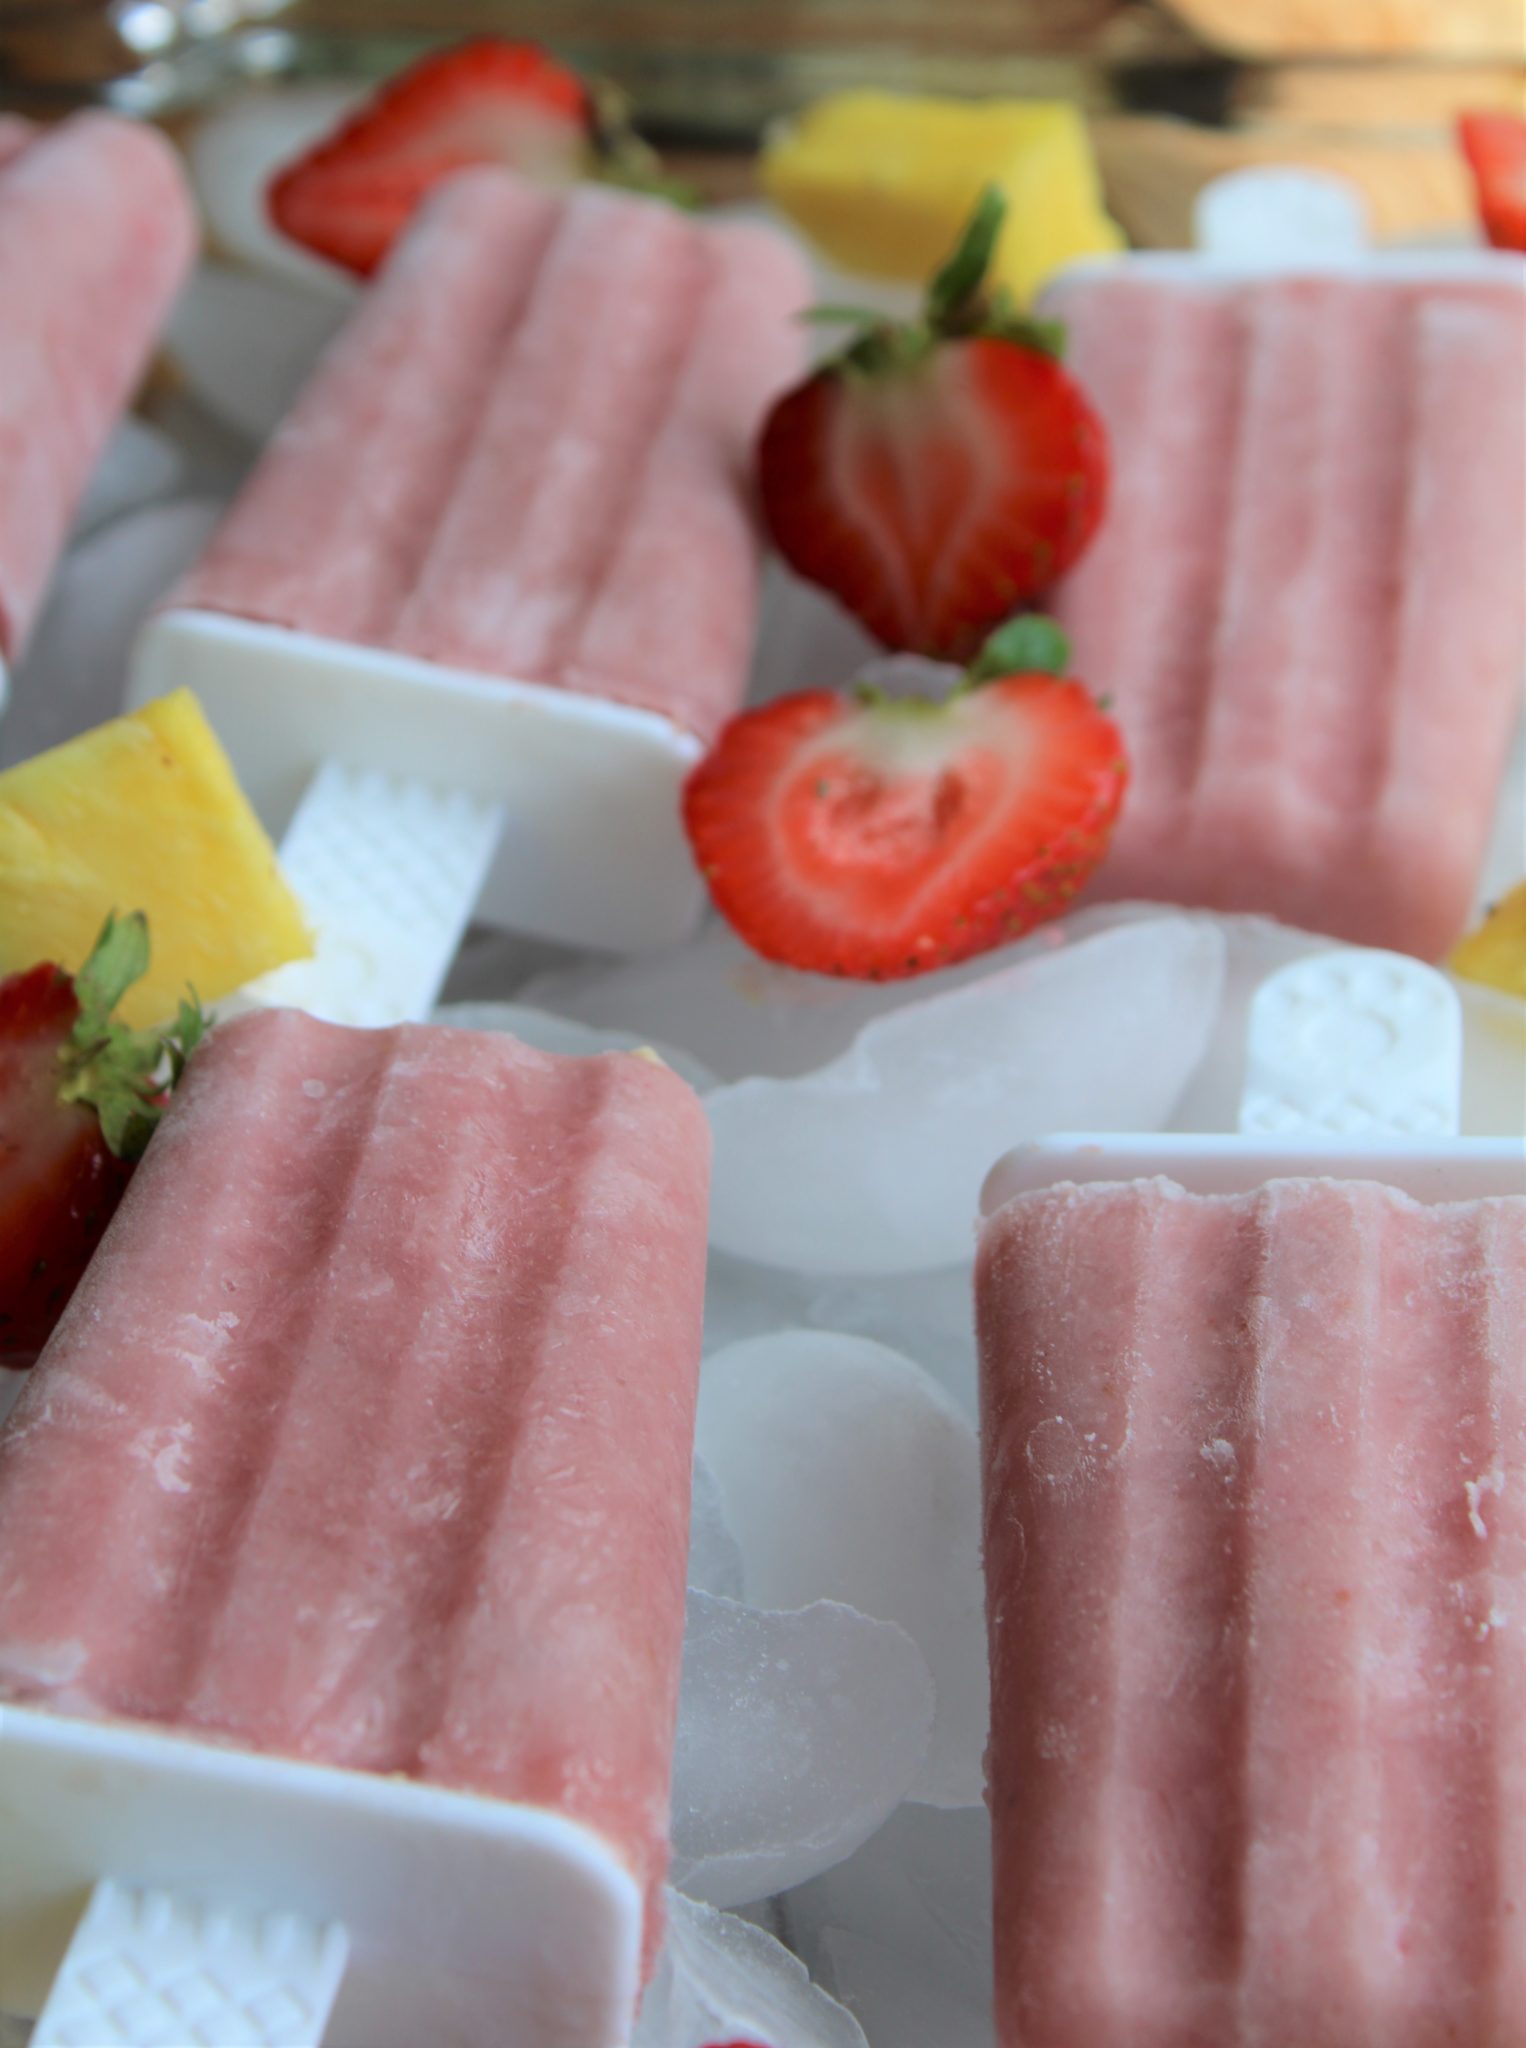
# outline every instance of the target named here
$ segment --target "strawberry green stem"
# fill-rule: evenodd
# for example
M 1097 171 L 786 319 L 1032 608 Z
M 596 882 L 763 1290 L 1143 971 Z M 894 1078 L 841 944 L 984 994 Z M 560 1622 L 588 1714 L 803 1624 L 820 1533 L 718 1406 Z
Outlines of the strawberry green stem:
M 803 317 L 826 321 L 857 320 L 862 325 L 836 360 L 839 369 L 873 378 L 914 370 L 941 342 L 983 338 L 1003 340 L 1058 359 L 1063 353 L 1066 332 L 1061 322 L 1031 318 L 1020 311 L 1005 284 L 988 291 L 987 278 L 1007 211 L 1007 199 L 998 187 L 988 186 L 982 191 L 953 252 L 930 281 L 919 318 L 901 323 L 882 315 L 839 306 L 822 307 Z
M 108 915 L 92 953 L 73 980 L 78 1016 L 58 1058 L 62 1074 L 58 1094 L 60 1102 L 86 1104 L 97 1112 L 106 1146 L 117 1157 L 134 1160 L 141 1155 L 163 1110 L 166 1093 L 178 1083 L 187 1060 L 205 1033 L 207 1021 L 193 992 L 181 1002 L 175 1024 L 167 1029 L 133 1030 L 113 1016 L 124 994 L 147 970 L 150 954 L 147 918 L 139 911 L 124 917 Z
M 963 331 L 983 310 L 984 287 L 1007 211 L 1007 200 L 998 187 L 989 184 L 981 192 L 955 248 L 928 285 L 923 315 L 928 327 L 943 333 Z
M 1067 673 L 1071 649 L 1065 632 L 1052 620 L 1042 614 L 1023 614 L 1008 620 L 994 630 L 965 674 L 970 685 L 978 687 L 983 682 L 1018 674 L 1046 673 L 1061 676 Z

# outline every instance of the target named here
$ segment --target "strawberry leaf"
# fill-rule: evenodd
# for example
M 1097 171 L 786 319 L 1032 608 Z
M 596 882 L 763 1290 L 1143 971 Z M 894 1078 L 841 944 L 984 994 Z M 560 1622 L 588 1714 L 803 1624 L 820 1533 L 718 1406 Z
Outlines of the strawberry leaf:
M 885 314 L 872 308 L 840 304 L 827 303 L 801 309 L 794 317 L 800 322 L 810 324 L 850 324 L 874 327 L 890 324 Z
M 991 634 L 967 672 L 970 682 L 977 685 L 997 678 L 1030 673 L 1047 673 L 1062 677 L 1068 669 L 1070 654 L 1069 639 L 1054 621 L 1040 614 L 1024 614 L 1003 623 Z
M 178 1085 L 190 1056 L 205 1036 L 208 1020 L 193 989 L 179 1004 L 175 1027 L 166 1040 L 166 1051 L 169 1061 L 171 1090 Z
M 193 992 L 181 1002 L 175 1024 L 166 1030 L 133 1030 L 113 1015 L 123 995 L 147 970 L 150 954 L 147 920 L 140 911 L 121 918 L 109 914 L 90 956 L 73 981 L 80 1013 L 58 1057 L 63 1076 L 58 1091 L 59 1102 L 84 1104 L 96 1112 L 108 1150 L 123 1160 L 141 1156 L 192 1051 L 203 1038 L 208 1022 Z
M 619 87 L 603 79 L 592 81 L 588 87 L 591 134 L 595 155 L 593 175 L 599 182 L 666 200 L 686 211 L 697 211 L 701 206 L 701 196 L 694 186 L 668 172 L 656 150 L 638 135 L 633 125 L 628 97 Z
M 74 980 L 75 995 L 81 1011 L 76 1031 L 94 1034 L 104 1029 L 127 990 L 147 972 L 150 956 L 147 918 L 141 911 L 122 918 L 109 914 L 93 950 Z
M 983 188 L 955 249 L 929 283 L 923 315 L 928 326 L 939 332 L 963 331 L 982 304 L 983 287 L 1007 211 L 1005 195 L 992 184 Z

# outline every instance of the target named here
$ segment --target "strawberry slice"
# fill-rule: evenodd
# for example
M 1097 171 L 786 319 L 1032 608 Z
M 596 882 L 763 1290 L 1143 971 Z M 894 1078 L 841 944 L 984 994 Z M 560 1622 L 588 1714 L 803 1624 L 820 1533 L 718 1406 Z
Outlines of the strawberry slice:
M 1063 635 L 1047 620 L 1024 618 L 1002 627 L 948 699 L 896 698 L 862 687 L 852 696 L 821 689 L 779 699 L 734 719 L 686 783 L 683 814 L 691 845 L 721 913 L 758 953 L 796 968 L 863 979 L 894 979 L 946 966 L 1019 936 L 1062 910 L 1101 859 L 1122 799 L 1127 773 L 1120 733 L 1080 683 L 1060 676 L 1069 653 Z
M 555 184 L 591 175 L 679 197 L 682 190 L 662 179 L 655 155 L 631 132 L 623 101 L 608 87 L 593 88 L 535 44 L 485 37 L 430 55 L 389 81 L 339 128 L 274 177 L 266 198 L 275 226 L 314 252 L 365 276 L 376 270 L 426 194 L 446 176 L 471 165 L 502 164 Z
M 1103 514 L 1108 471 L 1105 429 L 1080 387 L 1058 361 L 1059 329 L 1018 317 L 1004 291 L 988 296 L 984 282 L 1006 207 L 993 189 L 982 195 L 959 246 L 930 286 L 921 320 L 905 326 L 873 318 L 841 354 L 780 400 L 766 419 L 759 447 L 759 479 L 764 516 L 777 547 L 800 574 L 832 591 L 887 647 L 967 660 L 994 626 L 1062 576 L 1082 552 Z
M 0 1364 L 27 1365 L 47 1339 L 107 1226 L 172 1087 L 205 1027 L 195 1001 L 183 1003 L 175 1026 L 168 1032 L 133 1031 L 112 1019 L 118 1000 L 148 967 L 147 920 L 136 914 L 124 919 L 108 918 L 92 955 L 75 978 L 47 963 L 0 981 Z
M 1526 252 L 1526 120 L 1501 112 L 1480 112 L 1461 115 L 1458 124 L 1459 139 L 1475 180 L 1480 217 L 1488 240 L 1494 246 Z

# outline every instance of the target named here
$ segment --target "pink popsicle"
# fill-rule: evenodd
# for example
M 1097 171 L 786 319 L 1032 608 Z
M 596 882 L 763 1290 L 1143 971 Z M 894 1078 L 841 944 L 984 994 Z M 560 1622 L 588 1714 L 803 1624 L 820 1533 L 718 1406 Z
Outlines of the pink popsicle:
M 682 729 L 708 738 L 741 701 L 757 612 L 758 547 L 749 505 L 751 440 L 768 401 L 799 372 L 803 344 L 793 316 L 809 299 L 808 274 L 791 244 L 767 229 L 703 225 L 668 205 L 597 188 L 552 195 L 492 170 L 458 176 L 433 198 L 309 386 L 174 603 L 415 656 L 443 667 L 577 691 L 658 712 Z
M 22 116 L 0 112 L 0 169 L 15 159 L 20 153 L 35 137 L 38 131 L 34 123 Z
M 1519 694 L 1526 639 L 1526 282 L 1503 257 L 1489 278 L 1299 278 L 1233 285 L 1141 273 L 1070 282 L 1056 301 L 1113 437 L 1116 489 L 1103 536 L 1057 598 L 1080 675 L 1114 699 L 1134 756 L 1132 795 L 1097 890 L 1262 912 L 1343 937 L 1437 956 L 1467 920 Z M 1133 348 L 1145 359 L 1121 382 L 1106 366 Z
M 661 1065 L 628 1055 L 556 1060 L 497 1037 L 418 1026 L 362 1033 L 269 1011 L 222 1027 L 198 1056 L 97 1257 L 0 1440 L 0 1696 L 83 1716 L 132 1718 L 277 1754 L 423 1780 L 557 1811 L 598 1831 L 647 1891 L 649 1953 L 656 1936 L 685 1588 L 685 1541 L 706 1237 L 708 1130 L 693 1093 Z
M 977 1274 L 986 1470 L 986 1550 L 993 1690 L 990 1790 L 995 1831 L 998 2022 L 1003 2048 L 1438 2048 L 1517 2048 L 1526 2036 L 1520 1920 L 1526 1909 L 1526 1370 L 1526 1199 L 1423 1206 L 1374 1184 L 1287 1180 L 1245 1197 L 1197 1198 L 1157 1181 L 1056 1188 L 1010 1201 L 986 1223 Z
M 7 121 L 0 136 L 0 659 L 14 663 L 24 647 L 74 512 L 107 437 L 146 367 L 153 343 L 194 254 L 197 225 L 175 152 L 154 129 L 91 111 L 29 137 L 25 124 Z

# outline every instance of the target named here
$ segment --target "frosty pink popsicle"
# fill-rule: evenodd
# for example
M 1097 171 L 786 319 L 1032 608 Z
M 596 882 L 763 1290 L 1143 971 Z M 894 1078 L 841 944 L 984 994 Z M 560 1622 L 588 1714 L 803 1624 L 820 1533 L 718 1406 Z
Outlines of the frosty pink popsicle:
M 431 727 L 442 776 L 406 736 L 372 765 L 424 774 L 509 803 L 509 845 L 484 901 L 485 915 L 593 944 L 623 944 L 617 889 L 652 870 L 648 924 L 674 938 L 698 908 L 677 822 L 677 790 L 687 768 L 743 697 L 757 618 L 760 555 L 748 495 L 752 437 L 770 398 L 799 371 L 808 275 L 795 248 L 771 229 L 703 224 L 667 204 L 595 187 L 554 193 L 493 169 L 455 177 L 432 197 L 308 386 L 209 547 L 140 648 L 134 695 L 158 694 L 172 675 L 198 689 L 258 803 L 279 810 L 331 735 L 306 743 L 312 711 L 344 677 L 375 714 L 335 719 L 343 747 L 386 751 L 388 734 Z M 472 738 L 442 752 L 438 722 L 452 705 L 476 721 Z M 600 830 L 626 806 L 629 825 L 600 851 Z
M 1244 1196 L 1198 1196 L 1157 1180 L 1055 1187 L 1011 1199 L 985 1223 L 978 1266 L 993 1717 L 989 1783 L 995 1828 L 998 2019 L 1003 2048 L 1343 2048 L 1367 2040 L 1392 2048 L 1518 2048 L 1526 2005 L 1526 1634 L 1526 1373 L 1526 1197 L 1424 1205 L 1373 1183 L 1289 1179 Z
M 1098 542 L 1058 596 L 1079 674 L 1113 698 L 1134 762 L 1129 805 L 1098 881 L 1100 891 L 1267 912 L 1294 924 L 1436 957 L 1466 924 L 1519 696 L 1526 641 L 1526 377 L 1526 275 L 1506 257 L 1471 272 L 1307 276 L 1236 283 L 1143 263 L 1067 282 L 1053 296 L 1070 334 L 1072 363 L 1105 415 L 1114 448 L 1114 498 Z
M 194 255 L 197 225 L 175 153 L 157 132 L 141 124 L 94 112 L 77 114 L 49 131 L 0 116 L 0 666 L 18 659 L 35 619 L 69 524 L 101 449 L 147 363 L 151 347 Z
M 0 1439 L 0 1699 L 87 1717 L 127 1718 L 280 1756 L 408 1777 L 564 1815 L 605 1844 L 648 1895 L 647 1946 L 656 1938 L 684 1600 L 687 1506 L 704 1269 L 708 1133 L 693 1093 L 660 1064 L 631 1056 L 553 1059 L 498 1037 L 424 1027 L 361 1033 L 273 1010 L 223 1026 L 196 1059 L 91 1270 Z

